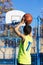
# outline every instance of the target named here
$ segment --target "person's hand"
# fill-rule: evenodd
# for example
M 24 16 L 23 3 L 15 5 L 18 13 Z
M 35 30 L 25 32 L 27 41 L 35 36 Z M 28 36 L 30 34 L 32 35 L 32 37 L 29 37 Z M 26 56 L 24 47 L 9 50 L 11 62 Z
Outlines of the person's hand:
M 23 23 L 24 25 L 25 21 L 25 17 L 23 17 L 21 21 L 21 23 Z

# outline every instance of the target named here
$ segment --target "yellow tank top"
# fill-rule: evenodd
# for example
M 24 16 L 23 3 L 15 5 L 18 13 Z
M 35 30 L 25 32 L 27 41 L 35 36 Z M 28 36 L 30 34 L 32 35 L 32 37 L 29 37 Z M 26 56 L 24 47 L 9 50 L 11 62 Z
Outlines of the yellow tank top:
M 32 36 L 31 38 L 28 34 L 25 38 L 25 40 L 23 44 L 21 40 L 19 49 L 18 58 L 18 62 L 21 64 L 31 64 L 31 55 L 30 54 L 32 42 L 33 41 L 32 38 Z

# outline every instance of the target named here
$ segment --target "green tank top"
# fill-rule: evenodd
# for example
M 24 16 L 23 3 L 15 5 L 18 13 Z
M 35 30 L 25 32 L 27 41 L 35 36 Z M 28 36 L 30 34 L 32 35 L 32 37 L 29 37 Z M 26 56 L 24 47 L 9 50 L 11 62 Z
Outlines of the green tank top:
M 25 36 L 25 40 L 23 44 L 21 39 L 19 49 L 18 58 L 18 62 L 21 64 L 31 64 L 31 54 L 30 56 L 32 42 L 33 41 L 32 38 L 32 36 L 31 38 L 29 35 Z

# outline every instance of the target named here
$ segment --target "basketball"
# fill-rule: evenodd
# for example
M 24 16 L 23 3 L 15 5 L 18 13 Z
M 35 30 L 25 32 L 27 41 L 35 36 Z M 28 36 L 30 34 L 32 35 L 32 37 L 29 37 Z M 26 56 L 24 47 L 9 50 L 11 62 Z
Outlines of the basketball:
M 28 13 L 24 15 L 25 19 L 25 24 L 31 24 L 32 20 L 32 15 Z

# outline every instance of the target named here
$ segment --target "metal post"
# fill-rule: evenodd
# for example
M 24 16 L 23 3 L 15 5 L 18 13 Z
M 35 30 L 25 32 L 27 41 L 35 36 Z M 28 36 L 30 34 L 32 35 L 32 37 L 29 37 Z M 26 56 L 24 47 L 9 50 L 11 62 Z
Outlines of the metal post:
M 17 65 L 16 53 L 16 47 L 15 50 L 15 65 Z M 15 38 L 16 42 L 15 46 L 17 43 L 17 38 Z
M 39 56 L 40 50 L 40 24 L 39 17 L 37 17 L 37 34 L 36 38 L 37 46 L 37 65 L 40 65 L 40 54 Z

